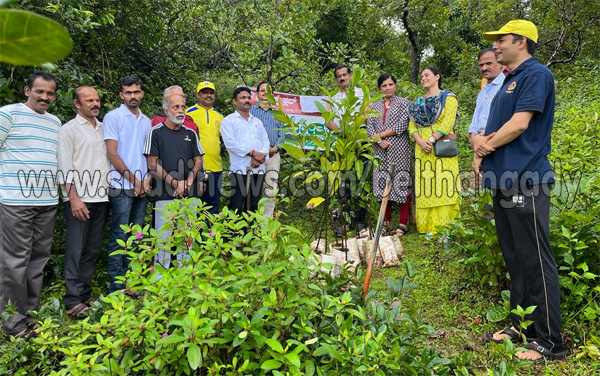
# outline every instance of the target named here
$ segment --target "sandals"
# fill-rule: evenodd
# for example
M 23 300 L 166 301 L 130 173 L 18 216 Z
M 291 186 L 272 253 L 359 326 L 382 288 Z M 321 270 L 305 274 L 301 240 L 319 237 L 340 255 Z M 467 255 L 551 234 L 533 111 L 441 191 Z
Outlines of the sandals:
M 524 349 L 533 350 L 541 354 L 540 358 L 532 360 L 521 358 L 515 355 L 515 360 L 523 360 L 532 362 L 533 364 L 537 364 L 545 362 L 547 360 L 558 360 L 563 359 L 568 355 L 568 350 L 564 350 L 559 352 L 554 353 L 542 346 L 534 342 L 523 345 Z
M 90 303 L 94 302 L 99 300 L 99 297 L 98 296 L 95 296 L 91 297 L 87 300 L 84 302 L 83 303 L 83 304 L 90 305 Z
M 400 224 L 397 228 L 396 230 L 396 234 L 400 237 L 404 235 L 409 232 L 409 228 L 405 225 Z
M 387 222 L 389 223 L 384 223 L 382 229 L 382 235 L 389 236 L 397 235 L 400 237 L 404 235 L 409 232 L 409 229 L 407 225 L 400 224 L 397 228 L 394 229 L 391 224 L 391 223 Z
M 72 318 L 77 320 L 86 318 L 88 316 L 87 314 L 90 309 L 90 307 L 84 303 L 80 303 L 65 312 Z
M 31 329 L 35 331 L 36 330 L 40 327 L 40 325 L 38 321 L 34 318 L 29 315 L 27 315 L 24 321 L 25 321 L 25 324 Z
M 499 332 L 499 334 L 506 334 L 511 343 L 519 343 L 523 340 L 522 339 L 518 332 L 514 330 L 510 327 L 508 327 Z M 493 333 L 488 336 L 487 341 L 500 344 L 504 343 L 504 338 L 499 340 L 493 338 L 494 333 Z
M 32 328 L 28 327 L 26 327 L 26 328 L 15 334 L 12 336 L 16 339 L 22 339 L 27 341 L 28 340 L 33 337 L 37 334 Z

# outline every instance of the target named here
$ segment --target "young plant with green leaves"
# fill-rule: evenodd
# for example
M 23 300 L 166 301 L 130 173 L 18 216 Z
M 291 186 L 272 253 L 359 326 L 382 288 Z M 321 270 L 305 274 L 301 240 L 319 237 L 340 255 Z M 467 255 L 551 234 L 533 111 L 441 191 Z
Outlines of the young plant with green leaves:
M 122 245 L 122 252 L 132 257 L 131 268 L 124 280 L 126 288 L 134 297 L 117 291 L 95 303 L 89 318 L 73 323 L 64 322 L 65 315 L 57 311 L 41 320 L 40 335 L 24 345 L 22 352 L 6 351 L 14 342 L 0 348 L 0 362 L 2 374 L 25 374 L 37 370 L 43 374 L 66 375 L 193 375 L 345 375 L 450 374 L 450 361 L 441 357 L 437 351 L 424 345 L 426 336 L 434 331 L 421 317 L 397 305 L 371 300 L 365 305 L 355 287 L 361 284 L 350 277 L 341 289 L 330 289 L 303 235 L 294 228 L 254 213 L 240 216 L 226 209 L 218 215 L 203 215 L 204 209 L 186 199 L 167 206 L 166 212 L 157 214 L 169 220 L 162 230 L 170 229 L 174 231 L 169 239 L 147 226 L 125 227 L 130 236 Z M 173 267 L 165 268 L 152 262 L 160 249 L 172 253 Z M 183 248 L 188 256 L 180 260 L 174 258 Z M 395 295 L 403 288 L 395 284 Z
M 279 110 L 275 112 L 275 118 L 284 124 L 284 129 L 292 138 L 282 145 L 286 152 L 298 162 L 298 170 L 289 177 L 297 181 L 301 191 L 311 193 L 307 205 L 312 209 L 325 201 L 324 211 L 338 209 L 345 217 L 345 223 L 352 222 L 348 215 L 349 197 L 361 197 L 362 205 L 369 209 L 373 200 L 369 176 L 372 164 L 377 162 L 372 155 L 372 143 L 367 134 L 365 123 L 368 118 L 381 115 L 369 109 L 369 104 L 380 97 L 371 97 L 368 87 L 361 82 L 365 71 L 359 67 L 353 71 L 352 80 L 344 98 L 335 101 L 331 98 L 338 92 L 323 90 L 328 97 L 324 104 L 320 102 L 315 103 L 324 120 L 324 124 L 297 124 L 286 114 Z M 334 130 L 315 133 L 311 132 L 301 132 L 300 129 L 307 128 L 325 129 L 324 125 L 334 121 L 338 128 Z M 360 87 L 365 95 L 362 100 L 355 95 L 354 87 Z M 270 92 L 268 96 L 271 103 L 276 104 L 276 100 Z M 344 192 L 343 196 L 339 194 L 340 190 Z M 316 146 L 310 149 L 309 144 Z

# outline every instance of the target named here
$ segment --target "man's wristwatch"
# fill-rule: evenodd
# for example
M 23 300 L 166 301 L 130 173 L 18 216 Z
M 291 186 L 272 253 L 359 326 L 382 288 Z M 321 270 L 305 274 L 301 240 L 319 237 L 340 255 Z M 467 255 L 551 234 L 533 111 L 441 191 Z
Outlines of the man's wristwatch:
M 198 181 L 201 182 L 207 182 L 209 178 L 208 175 L 205 170 L 202 170 L 198 172 Z
M 431 136 L 428 140 L 430 143 L 435 144 L 437 141 L 437 139 L 433 136 Z

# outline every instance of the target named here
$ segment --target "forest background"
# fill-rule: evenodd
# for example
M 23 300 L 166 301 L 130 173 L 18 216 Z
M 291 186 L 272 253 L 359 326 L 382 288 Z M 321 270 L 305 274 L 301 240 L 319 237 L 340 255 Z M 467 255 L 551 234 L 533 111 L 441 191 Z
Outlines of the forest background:
M 600 181 L 596 135 L 600 133 L 600 85 L 595 74 L 600 69 L 600 2 L 581 0 L 428 0 L 280 0 L 128 1 L 104 0 L 13 1 L 19 8 L 42 14 L 67 27 L 75 46 L 67 59 L 41 67 L 52 71 L 59 80 L 58 98 L 50 111 L 66 122 L 76 114 L 71 101 L 73 87 L 90 84 L 98 89 L 103 106 L 101 116 L 120 105 L 118 80 L 125 75 L 136 75 L 143 79 L 146 94 L 141 107 L 148 116 L 160 112 L 162 89 L 176 83 L 184 88 L 190 106 L 195 100 L 194 90 L 198 82 L 208 80 L 217 86 L 216 108 L 225 115 L 232 113 L 231 92 L 240 84 L 252 86 L 267 78 L 278 91 L 309 95 L 323 95 L 322 88 L 335 89 L 332 67 L 342 62 L 365 71 L 363 82 L 375 93 L 377 75 L 390 72 L 398 78 L 398 94 L 412 100 L 423 91 L 418 84 L 420 70 L 427 65 L 439 66 L 446 86 L 458 94 L 461 117 L 456 132 L 465 137 L 481 81 L 477 69 L 476 53 L 490 45 L 480 37 L 483 31 L 496 30 L 511 19 L 526 18 L 538 25 L 540 40 L 537 55 L 554 73 L 558 92 L 552 155 L 560 186 L 572 188 L 570 197 L 564 189 L 553 199 L 552 226 L 553 245 L 561 272 L 563 313 L 569 346 L 576 350 L 571 364 L 518 372 L 591 375 L 600 362 L 598 323 L 600 316 L 598 278 L 600 271 L 599 241 Z M 491 223 L 484 218 L 483 206 L 488 198 L 473 194 L 465 198 L 459 219 L 445 231 L 447 243 L 430 242 L 412 234 L 405 242 L 415 253 L 406 256 L 420 271 L 420 285 L 425 289 L 413 302 L 434 325 L 463 325 L 444 342 L 453 351 L 441 354 L 452 358 L 479 318 L 487 319 L 488 328 L 507 315 L 504 293 L 508 282 Z M 26 347 L 17 352 L 2 352 L 0 370 L 14 373 L 55 369 L 60 362 L 72 367 L 81 366 L 56 344 L 54 348 Z M 516 374 L 510 363 L 503 363 L 507 351 L 488 351 L 471 362 L 458 356 L 451 363 L 427 363 L 423 369 L 472 372 L 498 367 L 492 374 Z M 0 64 L 0 105 L 23 101 L 23 87 L 32 68 Z M 63 242 L 56 241 L 47 270 L 49 283 L 44 291 L 59 298 Z M 293 205 L 281 209 L 295 213 L 281 221 L 311 232 L 311 214 L 294 215 L 303 205 Z M 385 287 L 384 278 L 411 276 L 415 273 L 407 264 L 406 270 L 390 269 L 379 273 L 379 287 Z M 463 139 L 460 161 L 463 168 L 470 166 L 468 145 Z M 444 303 L 426 295 L 440 293 L 439 286 L 451 299 Z M 64 236 L 64 223 L 58 218 L 57 237 Z M 455 305 L 469 312 L 457 314 Z M 280 371 L 289 365 L 281 360 Z M 447 279 L 439 285 L 441 272 Z M 447 313 L 434 308 L 449 308 Z

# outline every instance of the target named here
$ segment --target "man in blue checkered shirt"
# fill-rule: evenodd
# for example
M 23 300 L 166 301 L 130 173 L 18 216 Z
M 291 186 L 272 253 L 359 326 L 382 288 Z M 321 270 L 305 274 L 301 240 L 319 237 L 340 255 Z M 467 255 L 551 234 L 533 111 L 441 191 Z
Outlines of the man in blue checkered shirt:
M 249 110 L 251 114 L 261 120 L 267 133 L 270 145 L 269 150 L 269 157 L 265 163 L 266 174 L 265 175 L 265 182 L 263 188 L 263 198 L 267 198 L 269 201 L 265 203 L 264 216 L 273 216 L 275 205 L 275 197 L 278 186 L 278 179 L 280 168 L 280 143 L 285 139 L 285 134 L 283 130 L 283 123 L 273 118 L 272 111 L 273 109 L 267 98 L 267 85 L 272 90 L 272 86 L 267 81 L 263 81 L 257 85 L 257 91 L 258 103 Z

